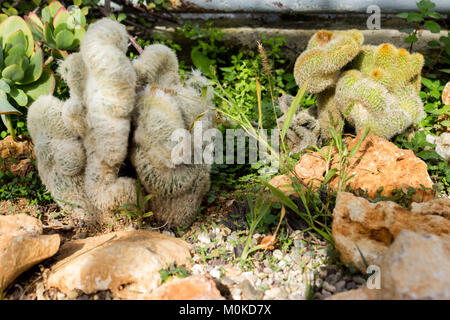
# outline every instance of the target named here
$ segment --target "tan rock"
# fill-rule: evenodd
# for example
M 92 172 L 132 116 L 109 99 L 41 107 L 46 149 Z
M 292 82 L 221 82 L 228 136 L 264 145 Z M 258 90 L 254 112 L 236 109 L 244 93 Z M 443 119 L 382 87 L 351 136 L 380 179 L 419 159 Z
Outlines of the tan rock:
M 30 159 L 35 159 L 32 142 L 26 139 L 22 136 L 17 137 L 22 141 L 14 141 L 11 136 L 7 136 L 6 138 L 0 141 L 0 158 L 4 160 L 0 166 L 0 170 L 4 171 L 9 170 L 13 176 L 18 177 L 26 176 L 27 174 L 31 172 L 35 169 Z
M 117 297 L 139 299 L 140 295 L 146 295 L 159 286 L 161 281 L 159 271 L 166 268 L 168 264 L 173 263 L 180 265 L 189 265 L 190 252 L 188 244 L 180 239 L 166 236 L 160 233 L 140 230 L 112 233 L 80 240 L 71 241 L 63 245 L 60 252 L 60 260 L 52 269 L 46 287 L 55 287 L 64 293 L 77 289 L 87 293 L 92 293 L 102 290 L 111 290 Z
M 448 82 L 445 87 L 442 94 L 442 103 L 445 105 L 450 105 L 450 82 Z
M 370 289 L 366 287 L 337 294 L 328 298 L 334 300 L 387 299 L 450 299 L 450 239 L 433 235 L 426 235 L 407 230 L 402 230 L 393 243 L 380 259 L 380 275 L 381 285 L 379 289 Z
M 33 266 L 52 256 L 58 251 L 60 243 L 60 239 L 59 235 L 42 235 L 43 230 L 41 222 L 35 218 L 24 214 L 4 216 L 0 215 L 0 287 L 4 288 L 13 282 L 16 277 Z
M 169 281 L 156 289 L 146 297 L 146 299 L 153 300 L 224 300 L 216 286 L 213 280 L 208 279 L 202 276 L 193 276 L 186 278 L 177 278 Z
M 417 189 L 414 201 L 427 201 L 435 196 L 435 192 L 432 188 L 433 183 L 427 171 L 426 163 L 414 155 L 412 151 L 397 148 L 393 143 L 374 135 L 369 135 L 362 143 L 355 155 L 349 161 L 347 178 L 354 175 L 346 184 L 354 190 L 365 190 L 369 198 L 376 199 L 378 188 L 383 187 L 381 194 L 386 197 L 390 197 L 394 189 L 407 191 L 407 185 Z M 295 174 L 308 185 L 319 187 L 326 176 L 326 170 L 327 162 L 318 152 L 304 154 L 294 168 Z M 272 179 L 270 183 L 278 188 L 284 184 L 284 190 L 293 193 L 286 184 L 292 184 L 287 176 L 279 176 Z M 332 159 L 329 166 L 329 170 L 336 168 L 339 171 L 339 162 L 337 150 L 334 146 L 331 152 Z M 339 179 L 339 172 L 329 181 L 329 186 L 336 191 Z M 350 151 L 360 139 L 362 132 L 355 138 L 346 140 Z M 329 146 L 321 149 L 322 154 L 327 154 Z M 422 190 L 422 185 L 430 190 Z
M 446 198 L 433 199 L 427 202 L 417 203 L 412 203 L 410 211 L 393 202 L 387 201 L 372 203 L 365 199 L 346 192 L 339 192 L 333 214 L 332 233 L 336 248 L 339 252 L 341 261 L 348 265 L 351 261 L 359 270 L 365 272 L 366 268 L 359 251 L 361 251 L 368 264 L 376 264 L 378 260 L 401 231 L 405 229 L 425 234 L 433 234 L 444 237 L 450 237 L 450 199 Z

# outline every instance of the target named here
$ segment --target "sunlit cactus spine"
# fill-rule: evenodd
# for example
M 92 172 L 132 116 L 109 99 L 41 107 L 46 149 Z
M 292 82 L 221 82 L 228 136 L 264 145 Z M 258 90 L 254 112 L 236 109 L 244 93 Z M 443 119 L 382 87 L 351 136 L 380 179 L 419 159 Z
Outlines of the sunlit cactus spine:
M 357 131 L 364 127 L 369 127 L 374 134 L 388 139 L 395 135 L 404 131 L 408 126 L 421 120 L 424 115 L 423 103 L 418 94 L 420 90 L 420 75 L 423 64 L 423 56 L 419 54 L 410 54 L 404 49 L 398 49 L 390 44 L 384 44 L 377 46 L 364 46 L 361 52 L 352 63 L 352 69 L 342 74 L 337 83 L 335 99 L 340 110 L 348 121 L 354 125 Z
M 363 35 L 357 30 L 339 31 L 335 31 L 319 30 L 309 41 L 306 49 L 297 59 L 294 68 L 294 76 L 297 84 L 300 88 L 308 80 L 307 93 L 318 93 L 326 89 L 335 85 L 340 70 L 354 58 L 360 52 L 364 39 Z

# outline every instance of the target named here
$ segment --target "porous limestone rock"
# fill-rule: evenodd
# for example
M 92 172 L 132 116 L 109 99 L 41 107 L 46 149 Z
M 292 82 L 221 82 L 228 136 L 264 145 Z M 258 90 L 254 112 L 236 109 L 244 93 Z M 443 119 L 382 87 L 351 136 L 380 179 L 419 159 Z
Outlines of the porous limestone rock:
M 0 158 L 2 161 L 0 166 L 0 170 L 4 171 L 9 170 L 14 177 L 23 177 L 27 175 L 35 169 L 32 163 L 31 159 L 36 159 L 33 150 L 33 144 L 23 136 L 19 136 L 19 141 L 14 141 L 10 135 L 0 141 Z
M 37 219 L 24 214 L 2 216 L 4 215 L 0 215 L 0 288 L 4 289 L 16 279 L 19 275 L 33 266 L 52 256 L 58 251 L 60 243 L 60 236 L 56 234 L 52 235 L 42 235 L 43 230 L 42 223 Z
M 58 256 L 59 261 L 52 267 L 46 287 L 54 287 L 65 293 L 77 289 L 89 294 L 103 290 L 109 290 L 118 297 L 129 299 L 140 299 L 159 286 L 161 281 L 159 271 L 167 268 L 168 264 L 175 263 L 179 265 L 189 265 L 190 251 L 187 243 L 182 240 L 164 235 L 160 233 L 140 230 L 110 233 L 85 239 L 70 241 L 63 245 Z
M 380 274 L 380 289 L 370 289 L 366 286 L 355 290 L 339 293 L 328 298 L 331 300 L 377 300 L 384 299 L 388 300 L 399 299 L 446 299 L 450 299 L 450 239 L 447 237 L 441 237 L 434 235 L 418 233 L 408 230 L 403 230 L 398 235 L 396 239 L 379 260 Z
M 445 105 L 450 105 L 450 82 L 448 82 L 445 87 L 442 94 L 442 103 Z
M 203 276 L 191 276 L 186 278 L 175 278 L 165 283 L 150 293 L 145 299 L 152 300 L 224 300 L 216 286 L 213 280 L 208 279 Z
M 450 160 L 450 132 L 445 132 L 435 139 L 436 148 L 435 149 L 438 154 L 448 161 Z
M 427 166 L 425 162 L 414 155 L 413 151 L 400 149 L 390 142 L 377 136 L 369 134 L 361 144 L 354 156 L 350 159 L 347 171 L 347 177 L 354 175 L 346 184 L 354 190 L 362 189 L 367 192 L 368 197 L 375 199 L 379 188 L 383 187 L 380 196 L 391 197 L 393 190 L 400 190 L 407 191 L 407 185 L 416 189 L 413 200 L 418 202 L 429 200 L 435 196 L 435 192 L 432 188 L 433 183 L 427 171 Z M 298 177 L 302 179 L 306 184 L 319 187 L 326 175 L 326 161 L 318 152 L 304 154 L 294 168 Z M 288 177 L 276 177 L 271 180 L 271 184 L 291 193 L 292 189 L 286 183 L 291 184 Z M 339 169 L 339 162 L 337 148 L 333 147 L 331 154 L 333 158 L 330 164 L 330 170 L 334 168 Z M 361 138 L 363 132 L 359 131 L 358 137 L 346 139 L 350 151 Z M 329 186 L 336 189 L 339 181 L 339 172 L 329 181 Z M 328 146 L 321 148 L 322 154 L 327 154 Z M 426 189 L 421 188 L 422 184 Z
M 450 239 L 450 199 L 446 198 L 433 199 L 425 202 L 411 204 L 410 211 L 391 201 L 384 201 L 372 203 L 365 199 L 346 192 L 339 192 L 337 198 L 335 208 L 333 212 L 332 234 L 336 248 L 339 252 L 341 261 L 348 265 L 351 263 L 364 273 L 366 269 L 361 253 L 369 265 L 376 264 L 378 260 L 385 252 L 401 231 L 405 229 L 424 234 L 431 234 Z

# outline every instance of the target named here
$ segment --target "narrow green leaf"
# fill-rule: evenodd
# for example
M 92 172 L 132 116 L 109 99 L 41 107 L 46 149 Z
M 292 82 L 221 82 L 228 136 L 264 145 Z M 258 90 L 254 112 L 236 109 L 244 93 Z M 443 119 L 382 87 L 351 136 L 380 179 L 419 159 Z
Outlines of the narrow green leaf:
M 370 128 L 368 127 L 367 126 L 364 130 L 364 131 L 361 138 L 353 148 L 349 154 L 349 158 L 351 158 L 355 155 L 359 148 L 361 144 L 364 140 L 369 132 Z
M 334 168 L 330 170 L 326 175 L 322 183 L 324 185 L 326 185 L 336 174 L 338 170 L 336 169 L 338 168 Z
M 282 203 L 291 209 L 298 214 L 300 214 L 300 213 L 297 207 L 293 201 L 280 190 L 278 188 L 274 187 L 267 182 L 263 180 L 261 180 L 264 185 L 266 185 L 275 197 L 279 199 Z
M 286 134 L 286 133 L 290 126 L 293 119 L 295 113 L 297 109 L 300 105 L 301 100 L 304 95 L 305 92 L 308 85 L 309 79 L 307 79 L 300 89 L 298 91 L 287 113 L 285 122 L 284 122 L 281 134 L 281 139 L 283 140 Z

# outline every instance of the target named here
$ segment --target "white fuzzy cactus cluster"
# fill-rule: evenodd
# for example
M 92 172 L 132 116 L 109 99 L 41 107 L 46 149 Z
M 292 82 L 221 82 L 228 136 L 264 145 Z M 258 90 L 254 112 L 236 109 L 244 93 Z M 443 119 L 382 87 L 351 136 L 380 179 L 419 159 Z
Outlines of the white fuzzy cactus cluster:
M 145 48 L 140 57 L 132 62 L 127 58 L 128 35 L 124 26 L 110 19 L 104 18 L 90 26 L 80 45 L 80 52 L 72 54 L 61 63 L 58 71 L 69 87 L 71 97 L 63 102 L 52 96 L 42 96 L 30 106 L 28 116 L 28 127 L 35 146 L 40 177 L 54 198 L 64 209 L 77 213 L 77 217 L 89 222 L 102 224 L 109 220 L 113 213 L 124 204 L 136 202 L 136 179 L 119 175 L 119 169 L 129 157 L 146 192 L 154 195 L 150 205 L 158 219 L 169 226 L 179 226 L 189 224 L 193 221 L 203 196 L 208 191 L 210 166 L 201 164 L 175 164 L 172 160 L 172 133 L 178 129 L 188 129 L 200 122 L 206 129 L 213 126 L 212 95 L 206 79 L 196 72 L 184 83 L 180 80 L 177 57 L 168 47 L 161 45 L 151 45 Z

